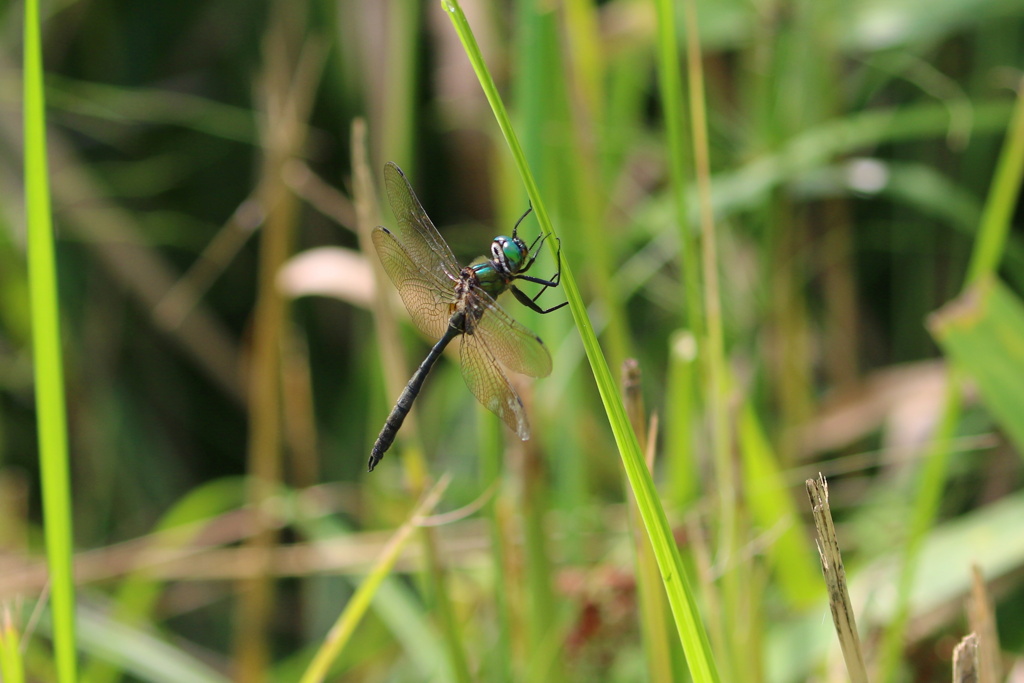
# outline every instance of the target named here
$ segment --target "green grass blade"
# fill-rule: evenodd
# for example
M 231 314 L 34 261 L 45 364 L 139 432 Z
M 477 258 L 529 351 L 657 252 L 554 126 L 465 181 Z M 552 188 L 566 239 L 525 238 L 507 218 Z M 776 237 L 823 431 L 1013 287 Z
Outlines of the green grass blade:
M 443 636 L 443 641 L 452 670 L 452 679 L 456 683 L 472 683 L 473 678 L 470 669 L 469 661 L 464 642 L 465 637 L 452 600 L 449 577 L 438 546 L 438 538 L 434 529 L 424 528 L 419 536 L 424 553 L 425 567 L 430 583 L 432 603 L 431 608 L 437 619 L 438 632 Z M 438 492 L 437 499 L 441 498 Z
M 996 420 L 1015 445 L 1019 453 L 1024 453 L 1024 387 L 1020 380 L 1024 375 L 1024 303 L 998 281 L 986 279 L 946 306 L 933 316 L 929 325 L 936 340 L 949 358 L 975 381 L 982 398 Z
M 669 361 L 666 389 L 666 414 L 669 418 L 664 421 L 665 452 L 672 455 L 666 459 L 666 496 L 671 507 L 683 508 L 694 501 L 699 495 L 699 469 L 697 455 L 694 447 L 693 428 L 697 399 L 698 366 L 696 338 L 689 330 L 677 330 L 670 338 L 668 355 Z
M 389 575 L 380 584 L 373 595 L 372 610 L 382 625 L 390 631 L 409 666 L 429 677 L 442 681 L 453 681 L 454 676 L 441 634 L 429 610 L 424 609 L 423 597 L 413 583 L 428 581 L 426 577 Z M 335 539 L 356 535 L 351 526 L 319 504 L 310 507 L 301 495 L 286 507 L 295 511 L 292 522 L 302 537 L 312 543 L 328 543 Z M 295 666 L 278 667 L 276 680 L 297 681 L 311 662 L 309 655 L 302 655 L 303 659 Z M 353 593 L 366 577 L 344 575 L 342 580 L 353 585 Z M 351 659 L 347 660 L 341 655 L 343 661 L 359 660 L 362 653 L 349 652 Z
M 206 523 L 218 515 L 243 507 L 245 496 L 245 480 L 240 478 L 215 480 L 192 490 L 171 507 L 156 526 L 151 548 L 172 551 L 185 549 L 204 530 Z M 104 627 L 112 632 L 116 629 L 135 629 L 148 622 L 156 621 L 155 609 L 167 583 L 144 568 L 128 574 L 120 583 L 109 607 L 102 618 Z M 82 679 L 91 683 L 113 683 L 121 679 L 122 671 L 128 669 L 121 657 L 94 657 L 83 667 Z M 131 637 L 122 641 L 129 644 L 124 650 L 135 648 L 134 657 L 139 649 Z M 88 652 L 88 635 L 83 638 L 83 651 Z M 100 647 L 107 646 L 105 637 L 98 640 Z M 83 624 L 89 618 L 83 615 Z
M 704 628 L 700 619 L 685 570 L 652 479 L 643 460 L 637 439 L 629 423 L 620 395 L 596 337 L 569 263 L 563 260 L 561 282 L 581 338 L 631 486 L 655 554 L 692 676 L 696 681 L 718 681 L 718 675 Z M 442 6 L 449 16 L 478 78 L 519 170 L 543 232 L 553 237 L 554 231 L 541 196 L 505 109 L 464 13 L 456 0 L 442 0 Z M 549 247 L 554 251 L 557 240 L 548 240 Z
M 13 622 L 9 607 L 5 605 L 0 626 L 0 679 L 6 683 L 24 683 L 25 679 L 24 664 L 20 648 L 20 635 Z
M 978 238 L 968 270 L 967 283 L 972 284 L 996 270 L 1002 257 L 1010 227 L 1010 220 L 1018 200 L 1018 195 L 1024 175 L 1024 81 L 1018 89 L 1018 95 L 1014 112 L 981 220 Z
M 630 532 L 634 539 L 636 558 L 636 580 L 640 627 L 647 660 L 647 674 L 651 681 L 670 681 L 676 679 L 673 669 L 673 643 L 669 623 L 668 608 L 656 559 L 647 538 L 642 532 L 643 526 L 640 521 L 635 498 L 627 494 L 630 526 Z M 653 436 L 657 429 L 657 418 L 651 417 L 649 425 L 643 398 L 642 382 L 639 362 L 630 358 L 622 366 L 623 398 L 634 431 L 637 435 L 649 468 L 653 466 L 654 448 Z
M 416 175 L 416 157 L 413 153 L 414 147 L 414 123 L 417 115 L 416 90 L 416 57 L 420 47 L 419 40 L 420 15 L 422 11 L 421 3 L 415 0 L 404 0 L 393 5 L 387 14 L 389 40 L 384 93 L 387 100 L 382 108 L 382 124 L 372 150 L 375 154 L 373 162 L 378 172 L 384 159 L 402 160 L 405 173 Z
M 173 683 L 183 681 L 191 683 L 226 683 L 229 679 L 196 655 L 166 639 L 160 634 L 142 624 L 131 624 L 111 618 L 109 614 L 83 606 L 79 616 L 81 627 L 81 640 L 83 651 L 91 653 L 100 660 L 109 662 L 115 670 L 123 672 L 134 680 L 142 680 L 151 683 Z
M 481 673 L 488 673 L 487 678 L 498 683 L 520 680 L 521 676 L 516 675 L 517 664 L 512 655 L 515 639 L 521 640 L 525 637 L 518 632 L 523 627 L 520 620 L 512 619 L 514 596 L 518 589 L 516 573 L 507 571 L 509 566 L 508 558 L 513 553 L 507 531 L 507 516 L 511 505 L 501 487 L 505 472 L 501 449 L 501 436 L 497 422 L 481 411 L 476 411 L 481 455 L 480 476 L 481 489 L 489 487 L 496 489 L 485 507 L 495 573 L 493 585 L 493 592 L 498 635 L 488 656 L 484 661 Z
M 1000 323 L 993 322 L 989 327 L 1000 327 L 999 331 L 987 330 L 980 335 L 972 334 L 972 328 L 977 325 L 976 311 L 969 315 L 966 323 L 947 312 L 932 321 L 933 334 L 954 359 L 962 363 L 965 350 L 977 344 L 997 347 L 995 353 L 1011 358 L 1020 356 L 1024 336 L 1019 322 L 1015 321 L 1021 314 L 1010 297 L 1001 295 L 1001 291 L 991 278 L 1002 256 L 1013 208 L 1024 176 L 1020 150 L 1024 140 L 1024 87 L 1019 92 L 1013 116 L 983 213 L 965 284 L 969 288 L 961 299 L 971 302 L 968 308 L 977 308 L 976 300 L 983 301 L 981 321 L 985 321 L 985 304 L 992 306 L 989 296 L 995 298 L 994 306 L 1010 317 Z M 960 377 L 951 371 L 945 397 L 942 419 L 923 471 L 900 576 L 895 613 L 883 640 L 879 680 L 893 680 L 902 648 L 913 576 L 919 561 L 920 550 L 933 523 L 947 478 L 951 439 L 959 422 L 961 410 Z M 989 387 L 986 401 L 993 412 L 1005 410 L 1001 390 L 994 389 L 1004 375 L 996 374 Z M 1012 409 L 995 415 L 1005 423 L 1016 424 L 1021 420 L 1011 414 L 1019 411 Z M 967 358 L 967 370 L 977 372 L 981 370 L 973 364 L 987 360 Z M 985 335 L 1010 334 L 1008 338 L 980 339 Z M 1021 431 L 1018 427 L 1014 440 L 1020 444 Z
M 657 46 L 659 90 L 664 109 L 664 118 L 668 147 L 669 176 L 675 221 L 681 235 L 681 253 L 688 320 L 691 330 L 701 339 L 704 333 L 703 306 L 701 301 L 700 270 L 696 234 L 691 227 L 687 205 L 687 183 L 686 160 L 692 157 L 686 143 L 685 129 L 687 121 L 682 88 L 676 18 L 673 0 L 657 0 L 655 4 L 658 18 Z
M 62 356 L 60 338 L 58 293 L 46 150 L 45 107 L 38 0 L 27 0 L 25 7 L 24 36 L 24 112 L 25 188 L 31 316 L 33 333 L 33 353 L 44 519 L 51 588 L 55 658 L 59 681 L 66 682 L 77 680 L 75 617 L 75 593 L 72 563 L 73 539 Z
M 809 607 L 821 596 L 820 584 L 807 550 L 807 535 L 794 499 L 790 494 L 777 457 L 752 406 L 747 402 L 741 409 L 738 427 L 738 436 L 742 465 L 742 480 L 746 483 L 751 518 L 773 541 L 767 547 L 765 552 L 776 574 L 780 588 L 790 603 L 799 607 Z
M 562 657 L 552 657 L 551 642 L 561 605 L 557 599 L 554 584 L 555 574 L 546 522 L 556 500 L 570 514 L 577 514 L 585 495 L 585 485 L 581 477 L 580 455 L 576 454 L 560 460 L 553 484 L 543 475 L 540 466 L 524 465 L 520 488 L 526 597 L 522 621 L 528 644 L 529 679 L 538 682 L 565 680 Z M 555 161 L 560 154 L 543 132 L 564 120 L 566 99 L 556 14 L 536 0 L 519 0 L 515 3 L 516 29 L 514 54 L 519 65 L 512 89 L 518 119 L 524 132 L 522 143 L 524 154 L 546 187 L 562 174 Z M 510 171 L 508 184 L 517 203 L 521 202 L 522 188 Z M 557 323 L 552 317 L 533 314 L 542 332 Z M 577 539 L 570 537 L 565 540 L 568 557 L 573 556 L 572 546 L 578 546 Z M 539 456 L 528 449 L 524 456 L 529 464 Z
M 881 647 L 879 673 L 874 680 L 883 681 L 896 680 L 895 675 L 903 650 L 905 628 L 909 617 L 910 597 L 922 550 L 935 519 L 948 474 L 948 465 L 951 453 L 951 442 L 960 419 L 961 403 L 960 378 L 951 372 L 946 389 L 942 417 L 926 457 L 925 464 L 920 476 L 919 490 L 915 500 L 905 552 L 902 559 L 893 616 L 886 630 Z
M 445 477 L 437 483 L 423 499 L 403 526 L 398 529 L 385 548 L 373 569 L 357 590 L 341 614 L 301 679 L 301 683 L 311 683 L 324 680 L 329 672 L 331 666 L 348 642 L 368 608 L 374 596 L 381 584 L 388 576 L 401 551 L 411 538 L 419 520 L 430 512 L 440 499 L 451 479 Z

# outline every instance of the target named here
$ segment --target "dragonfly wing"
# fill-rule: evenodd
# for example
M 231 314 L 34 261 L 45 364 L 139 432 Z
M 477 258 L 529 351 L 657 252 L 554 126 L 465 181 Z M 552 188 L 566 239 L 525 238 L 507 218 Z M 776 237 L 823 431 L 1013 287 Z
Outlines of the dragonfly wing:
M 426 270 L 410 254 L 404 243 L 399 241 L 388 229 L 379 226 L 372 231 L 372 238 L 385 271 L 397 289 L 416 326 L 431 339 L 438 340 L 443 336 L 448 328 L 455 296 L 454 283 L 443 274 Z
M 510 317 L 488 294 L 478 287 L 473 287 L 471 294 L 481 314 L 472 326 L 472 336 L 480 337 L 492 354 L 508 369 L 518 373 L 534 377 L 545 377 L 550 374 L 552 367 L 551 357 L 542 340 L 530 330 Z
M 461 346 L 461 368 L 465 382 L 479 402 L 492 412 L 497 415 L 524 441 L 531 435 L 525 409 L 521 399 L 512 388 L 497 362 L 484 337 L 474 334 L 463 334 Z
M 384 169 L 385 185 L 390 204 L 397 220 L 396 235 L 414 261 L 430 271 L 442 271 L 450 277 L 457 279 L 461 270 L 452 252 L 435 227 L 420 203 L 406 177 L 399 167 L 392 162 L 387 162 Z

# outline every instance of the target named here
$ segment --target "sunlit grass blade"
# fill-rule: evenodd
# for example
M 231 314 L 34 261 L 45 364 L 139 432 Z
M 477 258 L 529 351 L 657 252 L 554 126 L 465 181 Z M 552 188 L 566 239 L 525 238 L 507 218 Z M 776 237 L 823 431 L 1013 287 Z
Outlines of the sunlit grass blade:
M 25 678 L 24 663 L 21 655 L 20 642 L 20 635 L 14 623 L 9 606 L 4 605 L 2 609 L 2 616 L 0 616 L 0 679 L 7 683 L 24 683 Z
M 374 594 L 371 607 L 374 615 L 381 625 L 388 630 L 402 653 L 402 660 L 415 670 L 421 672 L 432 672 L 438 680 L 449 681 L 454 678 L 443 640 L 447 634 L 440 633 L 432 614 L 423 607 L 424 598 L 412 584 L 426 582 L 427 577 L 409 581 L 406 576 L 392 574 L 382 581 Z M 306 498 L 315 490 L 302 493 L 286 504 L 286 508 L 294 511 L 294 527 L 309 543 L 329 545 L 342 537 L 357 543 L 360 536 L 343 518 L 336 515 L 314 494 L 312 500 Z M 314 652 L 323 644 L 317 641 L 309 646 L 306 653 L 296 655 L 296 660 L 275 668 L 276 680 L 297 681 L 308 667 Z M 342 582 L 353 586 L 352 591 L 344 591 L 350 595 L 365 579 L 366 573 L 340 577 Z M 360 661 L 365 657 L 365 653 L 346 647 L 340 661 Z M 380 556 L 387 541 L 383 541 L 373 556 L 360 556 L 360 564 L 371 565 Z M 325 605 L 327 612 L 324 616 L 335 622 L 338 616 L 337 610 L 332 611 Z M 318 602 L 322 599 L 317 595 L 310 598 Z M 335 577 L 325 577 L 333 585 Z M 367 532 L 367 536 L 376 536 L 377 532 Z M 414 549 L 410 552 L 414 557 L 418 551 Z M 329 585 L 323 587 L 327 590 L 333 592 Z M 419 500 L 411 502 L 414 508 Z
M 637 438 L 630 425 L 616 385 L 596 337 L 570 264 L 563 258 L 561 283 L 578 329 L 631 486 L 655 554 L 692 676 L 699 681 L 718 681 L 717 670 L 680 555 L 652 479 L 641 454 Z M 531 172 L 501 99 L 465 16 L 456 0 L 442 0 L 442 6 L 448 14 L 478 78 L 515 161 L 544 233 L 553 237 L 554 231 L 540 192 Z M 557 249 L 557 240 L 548 239 L 551 250 Z
M 60 682 L 69 682 L 77 679 L 75 616 L 75 591 L 72 562 L 73 542 L 64 387 L 56 268 L 46 149 L 46 126 L 39 5 L 38 0 L 27 0 L 25 4 L 24 31 L 24 115 L 25 189 L 29 271 L 37 420 L 46 542 L 51 584 L 51 595 L 56 666 Z
M 447 488 L 450 478 L 446 477 L 440 480 L 424 497 L 411 516 L 395 533 L 382 553 L 373 569 L 361 584 L 346 606 L 302 677 L 301 683 L 311 683 L 324 680 L 330 670 L 331 666 L 345 647 L 368 608 L 380 585 L 390 573 L 396 560 L 418 526 L 419 521 L 434 508 Z

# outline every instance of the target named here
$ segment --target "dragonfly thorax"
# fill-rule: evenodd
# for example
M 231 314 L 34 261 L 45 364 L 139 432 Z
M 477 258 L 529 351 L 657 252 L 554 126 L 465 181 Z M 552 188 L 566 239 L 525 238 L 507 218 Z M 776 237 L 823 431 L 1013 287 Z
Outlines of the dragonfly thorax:
M 496 297 L 506 288 L 506 284 L 495 272 L 489 260 L 477 265 L 463 268 L 460 274 L 460 279 L 455 285 L 455 301 L 448 307 L 452 316 L 449 324 L 465 333 L 472 333 L 472 327 L 481 317 L 486 310 L 486 306 L 479 297 L 472 294 L 475 289 L 482 290 L 492 297 Z

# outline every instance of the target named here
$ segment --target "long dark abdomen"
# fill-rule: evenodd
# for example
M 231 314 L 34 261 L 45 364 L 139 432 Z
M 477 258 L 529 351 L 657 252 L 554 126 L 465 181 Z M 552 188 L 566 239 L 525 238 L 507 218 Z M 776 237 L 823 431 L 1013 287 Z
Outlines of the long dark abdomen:
M 388 417 L 373 446 L 368 463 L 368 471 L 372 472 L 376 466 L 393 443 L 397 433 L 409 412 L 415 399 L 419 392 L 428 373 L 447 345 L 457 336 L 462 333 L 461 329 L 454 326 L 458 322 L 453 318 L 454 324 L 450 324 L 445 334 L 433 347 L 416 371 L 403 391 Z

